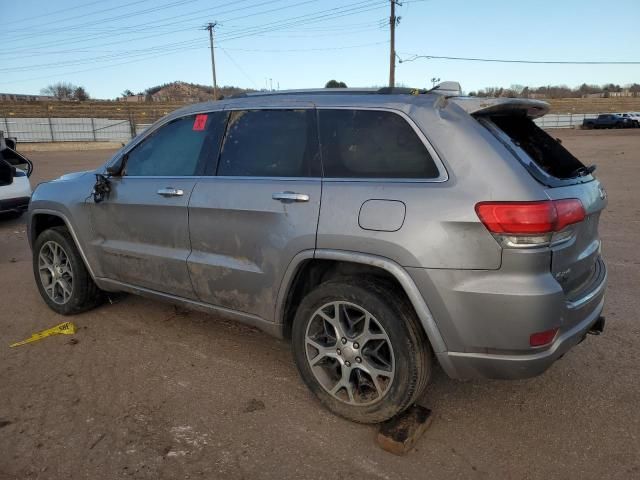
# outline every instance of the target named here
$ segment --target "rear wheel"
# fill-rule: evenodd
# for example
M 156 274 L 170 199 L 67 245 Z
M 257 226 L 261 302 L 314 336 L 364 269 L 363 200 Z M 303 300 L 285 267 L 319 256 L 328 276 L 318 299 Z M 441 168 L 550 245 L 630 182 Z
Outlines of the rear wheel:
M 356 422 L 367 423 L 381 422 L 401 412 L 415 402 L 427 384 L 431 369 L 431 355 L 428 341 L 410 305 L 399 295 L 394 295 L 389 287 L 370 279 L 350 278 L 322 283 L 303 300 L 296 314 L 292 332 L 294 359 L 303 380 L 324 405 L 333 412 Z
M 33 269 L 35 278 L 40 294 L 49 307 L 56 312 L 65 315 L 83 312 L 100 304 L 103 298 L 102 293 L 94 283 L 68 230 L 63 227 L 53 227 L 41 233 L 36 239 L 33 250 Z

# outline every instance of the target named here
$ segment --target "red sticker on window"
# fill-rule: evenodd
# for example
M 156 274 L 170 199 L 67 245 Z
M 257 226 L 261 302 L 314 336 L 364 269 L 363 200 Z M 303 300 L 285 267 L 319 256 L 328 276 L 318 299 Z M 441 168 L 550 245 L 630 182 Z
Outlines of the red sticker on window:
M 208 115 L 204 114 L 200 114 L 195 116 L 195 119 L 193 127 L 193 131 L 200 131 L 205 130 Z

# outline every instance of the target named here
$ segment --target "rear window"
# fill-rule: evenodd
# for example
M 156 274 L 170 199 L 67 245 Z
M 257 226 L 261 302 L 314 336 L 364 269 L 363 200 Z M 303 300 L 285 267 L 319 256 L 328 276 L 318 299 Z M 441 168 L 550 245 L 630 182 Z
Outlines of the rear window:
M 406 120 L 399 115 L 388 111 L 358 110 L 343 109 L 331 110 L 319 110 L 319 126 L 324 176 L 330 178 L 378 178 L 429 179 L 439 177 L 439 171 L 423 142 Z
M 496 115 L 490 117 L 491 122 L 509 137 L 512 143 L 524 151 L 537 167 L 550 176 L 560 179 L 569 179 L 584 175 L 585 166 L 556 140 L 539 127 L 529 118 L 523 114 L 513 114 L 511 115 Z

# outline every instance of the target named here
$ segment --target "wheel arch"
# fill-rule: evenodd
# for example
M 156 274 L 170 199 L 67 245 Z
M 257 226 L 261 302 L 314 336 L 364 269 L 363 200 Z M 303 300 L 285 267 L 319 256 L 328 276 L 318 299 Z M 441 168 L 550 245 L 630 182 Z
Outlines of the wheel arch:
M 315 286 L 329 278 L 345 276 L 351 273 L 377 275 L 393 281 L 403 292 L 415 311 L 435 353 L 447 351 L 446 346 L 429 308 L 409 274 L 398 264 L 392 260 L 384 257 L 356 252 L 325 249 L 303 251 L 295 256 L 290 263 L 285 274 L 278 293 L 275 311 L 275 322 L 281 325 L 282 335 L 286 338 L 290 333 L 296 302 Z
M 92 279 L 95 281 L 95 276 L 92 268 L 88 261 L 84 251 L 75 231 L 66 215 L 61 212 L 47 209 L 36 209 L 30 212 L 28 227 L 28 236 L 30 245 L 33 246 L 37 237 L 45 230 L 57 226 L 65 226 L 69 232 Z

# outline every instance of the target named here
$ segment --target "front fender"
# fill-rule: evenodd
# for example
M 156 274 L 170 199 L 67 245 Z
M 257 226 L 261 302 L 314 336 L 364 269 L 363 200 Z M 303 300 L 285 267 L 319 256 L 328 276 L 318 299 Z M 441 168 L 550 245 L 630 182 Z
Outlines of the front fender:
M 62 220 L 71 234 L 92 277 L 100 273 L 96 271 L 97 259 L 93 258 L 90 243 L 93 237 L 90 214 L 90 209 L 93 204 L 91 194 L 95 181 L 92 175 L 81 175 L 68 180 L 62 179 L 40 184 L 33 193 L 29 207 L 27 221 L 27 234 L 31 248 L 35 240 L 36 218 L 41 215 L 55 216 Z

